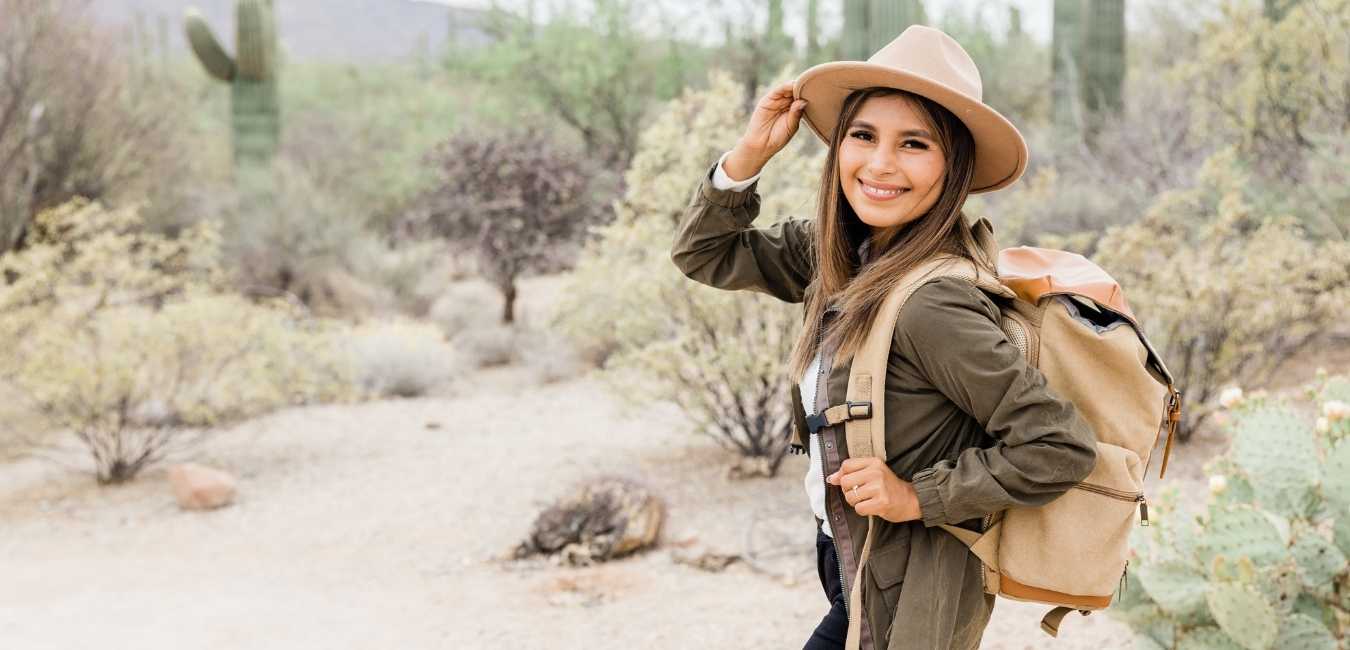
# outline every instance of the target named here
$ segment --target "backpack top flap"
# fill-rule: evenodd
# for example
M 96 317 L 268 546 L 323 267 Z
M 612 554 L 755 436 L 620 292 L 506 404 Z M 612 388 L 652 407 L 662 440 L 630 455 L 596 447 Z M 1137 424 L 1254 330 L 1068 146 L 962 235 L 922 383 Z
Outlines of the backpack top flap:
M 1081 255 L 1066 251 L 1023 246 L 1001 250 L 998 257 L 999 280 L 1024 300 L 1036 305 L 1044 295 L 1070 293 L 1085 296 L 1127 318 L 1137 326 L 1137 321 L 1117 282 L 1101 268 Z

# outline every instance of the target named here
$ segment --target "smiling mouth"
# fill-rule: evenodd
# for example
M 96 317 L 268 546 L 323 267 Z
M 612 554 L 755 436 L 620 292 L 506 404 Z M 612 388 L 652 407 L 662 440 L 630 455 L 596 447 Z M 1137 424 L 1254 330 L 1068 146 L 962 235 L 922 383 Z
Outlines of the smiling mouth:
M 909 188 L 901 188 L 894 190 L 885 190 L 877 188 L 859 180 L 859 184 L 864 195 L 870 199 L 876 201 L 887 201 L 896 198 L 909 191 Z

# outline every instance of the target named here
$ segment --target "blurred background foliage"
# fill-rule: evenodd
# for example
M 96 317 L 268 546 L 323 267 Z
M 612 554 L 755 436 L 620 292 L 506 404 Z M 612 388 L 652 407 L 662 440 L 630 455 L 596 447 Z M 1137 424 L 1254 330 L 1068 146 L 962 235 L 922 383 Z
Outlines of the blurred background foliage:
M 535 363 L 546 381 L 591 368 L 654 381 L 669 394 L 683 384 L 671 360 L 702 346 L 689 331 L 741 326 L 735 346 L 751 353 L 737 369 L 773 390 L 783 384 L 777 351 L 796 321 L 747 299 L 709 296 L 675 276 L 664 256 L 676 220 L 702 172 L 739 137 L 749 107 L 766 88 L 819 62 L 868 56 L 913 22 L 938 26 L 958 39 L 980 66 L 986 100 L 1019 125 L 1034 152 L 1025 179 L 1008 190 L 970 198 L 967 212 L 992 218 L 1002 245 L 1032 244 L 1082 251 L 1114 272 L 1183 381 L 1191 413 L 1184 432 L 1202 430 L 1222 385 L 1273 386 L 1310 358 L 1345 363 L 1350 150 L 1350 0 L 1243 0 L 1165 1 L 741 0 L 733 3 L 521 0 L 467 5 L 392 0 L 378 13 L 350 0 L 201 0 L 199 28 L 212 32 L 229 65 L 189 47 L 183 3 L 171 0 L 0 0 L 0 246 L 7 288 L 24 282 L 42 214 L 101 214 L 77 198 L 117 215 L 131 210 L 142 236 L 177 242 L 209 223 L 218 238 L 219 291 L 259 305 L 280 300 L 300 310 L 287 327 L 335 327 L 353 337 L 350 379 L 357 393 L 409 395 L 434 390 L 445 374 L 407 370 L 420 359 L 456 359 L 471 366 Z M 218 76 L 247 66 L 251 11 L 272 16 L 277 44 L 270 55 L 278 139 L 261 199 L 250 194 L 235 162 L 238 95 Z M 802 137 L 766 174 L 763 224 L 813 214 L 821 145 Z M 700 431 L 751 442 L 732 447 L 776 466 L 782 420 L 777 404 L 765 402 L 731 423 L 716 421 L 727 404 L 688 404 Z M 523 313 L 511 308 L 516 284 L 532 277 L 560 293 L 558 313 Z M 742 399 L 743 379 L 724 378 L 725 400 Z M 30 339 L 8 338 L 7 358 L 17 363 Z M 381 349 L 399 362 L 375 362 Z M 152 315 L 172 302 L 145 305 Z

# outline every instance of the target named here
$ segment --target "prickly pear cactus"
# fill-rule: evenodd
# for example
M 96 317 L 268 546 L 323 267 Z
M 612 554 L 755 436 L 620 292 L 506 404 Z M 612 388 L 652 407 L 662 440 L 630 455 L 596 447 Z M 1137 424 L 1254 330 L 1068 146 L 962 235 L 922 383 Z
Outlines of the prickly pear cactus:
M 207 73 L 220 81 L 231 84 L 231 96 L 234 162 L 237 180 L 243 190 L 264 191 L 270 186 L 271 162 L 278 148 L 281 127 L 277 72 L 278 36 L 274 20 L 272 0 L 236 0 L 236 55 L 232 59 L 224 50 L 201 15 L 194 9 L 188 9 L 186 20 L 187 39 Z
M 1192 521 L 1174 521 L 1157 514 L 1155 526 L 1137 529 L 1129 575 L 1110 612 L 1136 631 L 1137 647 L 1200 650 L 1237 649 L 1331 650 L 1350 646 L 1350 471 L 1350 416 L 1345 403 L 1350 394 L 1350 377 L 1320 374 L 1305 394 L 1311 400 L 1312 419 L 1297 404 L 1260 397 L 1242 399 L 1237 389 L 1227 405 L 1232 443 L 1230 451 L 1207 465 L 1210 493 L 1202 513 Z M 1170 502 L 1156 510 L 1171 512 Z

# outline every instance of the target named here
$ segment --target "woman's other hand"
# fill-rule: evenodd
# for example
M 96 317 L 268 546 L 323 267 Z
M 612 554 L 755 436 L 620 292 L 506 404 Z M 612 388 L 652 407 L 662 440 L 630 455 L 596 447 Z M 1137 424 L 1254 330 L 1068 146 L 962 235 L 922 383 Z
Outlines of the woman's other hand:
M 793 98 L 793 81 L 788 81 L 771 90 L 759 100 L 752 114 L 746 131 L 723 163 L 728 176 L 735 180 L 746 179 L 759 173 L 765 163 L 787 145 L 797 131 L 802 113 L 806 105 L 806 100 Z
M 844 460 L 839 470 L 825 479 L 828 483 L 840 486 L 847 502 L 862 516 L 876 515 L 895 523 L 921 519 L 921 513 L 917 493 L 911 483 L 900 479 L 879 457 L 853 458 Z

